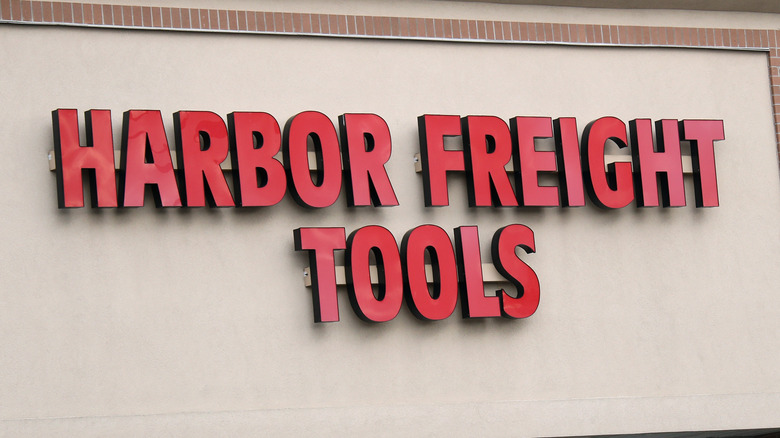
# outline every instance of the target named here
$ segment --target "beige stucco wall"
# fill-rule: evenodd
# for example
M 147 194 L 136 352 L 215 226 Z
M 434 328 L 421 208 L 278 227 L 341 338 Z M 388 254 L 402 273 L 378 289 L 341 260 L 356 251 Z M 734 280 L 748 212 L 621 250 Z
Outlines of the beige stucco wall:
M 718 50 L 587 48 L 130 31 L 0 25 L 1 86 L 0 235 L 0 432 L 14 435 L 154 435 L 327 434 L 558 435 L 768 427 L 776 427 L 780 394 L 777 262 L 780 257 L 780 186 L 765 53 Z M 304 210 L 287 197 L 277 206 L 258 210 L 208 209 L 57 210 L 55 175 L 48 170 L 46 154 L 52 148 L 50 111 L 57 108 L 112 109 L 117 149 L 123 110 L 161 109 L 172 142 L 172 113 L 181 109 L 211 110 L 225 117 L 231 111 L 254 110 L 272 113 L 281 123 L 302 110 L 315 109 L 333 118 L 348 112 L 374 112 L 386 118 L 393 137 L 393 156 L 388 166 L 400 207 L 348 209 L 344 198 L 325 210 Z M 414 173 L 412 158 L 418 147 L 416 117 L 424 113 L 461 114 L 576 116 L 581 127 L 598 116 L 724 119 L 727 140 L 715 144 L 721 207 L 695 209 L 691 178 L 686 176 L 688 208 L 605 211 L 591 205 L 577 209 L 469 209 L 464 178 L 450 177 L 450 207 L 423 208 L 421 175 Z M 524 258 L 541 278 L 541 308 L 526 321 L 464 321 L 456 314 L 441 323 L 419 323 L 405 307 L 392 322 L 373 326 L 357 320 L 342 289 L 340 323 L 317 325 L 311 320 L 311 296 L 301 276 L 308 257 L 293 250 L 292 229 L 305 226 L 342 226 L 351 231 L 367 224 L 383 224 L 400 240 L 404 232 L 425 222 L 443 226 L 480 225 L 483 259 L 489 261 L 489 240 L 496 229 L 511 223 L 524 223 L 536 232 L 537 253 Z M 424 2 L 408 15 L 448 14 Z M 602 23 L 627 12 L 588 11 Z M 476 5 L 444 4 L 448 8 L 477 13 Z

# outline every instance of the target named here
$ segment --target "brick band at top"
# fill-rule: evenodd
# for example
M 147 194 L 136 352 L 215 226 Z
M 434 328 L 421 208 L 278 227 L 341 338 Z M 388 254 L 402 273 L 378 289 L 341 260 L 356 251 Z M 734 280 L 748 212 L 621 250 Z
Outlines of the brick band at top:
M 773 111 L 777 144 L 780 151 L 780 29 L 728 29 L 716 28 L 550 23 L 505 21 L 303 13 L 113 5 L 71 2 L 0 0 L 0 23 L 41 24 L 93 27 L 155 29 L 164 30 L 306 35 L 317 36 L 460 41 L 465 42 L 539 44 L 675 47 L 765 51 L 768 56 Z

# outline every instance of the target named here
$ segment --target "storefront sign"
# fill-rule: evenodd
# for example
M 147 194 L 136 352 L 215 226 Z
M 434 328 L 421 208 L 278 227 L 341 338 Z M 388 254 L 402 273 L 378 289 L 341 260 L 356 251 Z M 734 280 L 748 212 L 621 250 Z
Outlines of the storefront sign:
M 274 116 L 260 112 L 235 112 L 228 115 L 227 123 L 217 114 L 204 111 L 179 111 L 173 115 L 177 168 L 173 162 L 160 110 L 132 110 L 124 113 L 119 167 L 115 165 L 111 111 L 94 109 L 85 113 L 87 146 L 81 146 L 77 110 L 59 109 L 52 112 L 59 208 L 83 207 L 83 174 L 89 176 L 93 207 L 142 207 L 147 186 L 152 190 L 157 207 L 269 207 L 280 202 L 288 191 L 299 205 L 314 208 L 331 207 L 338 199 L 344 186 L 347 207 L 400 205 L 385 167 L 393 152 L 389 125 L 376 114 L 345 114 L 338 117 L 338 130 L 325 114 L 309 110 L 290 118 L 282 132 Z M 725 139 L 722 120 L 656 120 L 638 119 L 626 123 L 614 117 L 602 117 L 587 124 L 580 139 L 575 118 L 515 117 L 508 122 L 493 116 L 427 115 L 417 117 L 425 207 L 449 206 L 448 172 L 465 172 L 470 207 L 584 207 L 586 194 L 600 208 L 623 208 L 635 200 L 637 207 L 685 207 L 681 140 L 690 144 L 696 207 L 715 207 L 719 204 L 713 142 Z M 534 271 L 514 253 L 518 246 L 528 253 L 536 251 L 533 231 L 524 225 L 512 224 L 497 230 L 492 240 L 492 262 L 498 272 L 518 291 L 513 295 L 502 289 L 493 297 L 485 296 L 477 226 L 461 226 L 454 230 L 455 246 L 446 231 L 436 225 L 421 225 L 405 233 L 400 248 L 391 232 L 375 224 L 355 230 L 347 237 L 345 228 L 301 228 L 294 230 L 295 249 L 308 252 L 311 264 L 314 317 L 317 322 L 339 321 L 336 291 L 334 251 L 345 250 L 346 284 L 353 309 L 363 320 L 381 322 L 395 318 L 404 299 L 413 313 L 421 319 L 438 320 L 451 316 L 460 295 L 464 317 L 495 317 L 524 318 L 533 314 L 539 304 L 539 281 Z M 632 162 L 604 163 L 605 146 L 611 142 L 621 149 L 631 145 Z M 539 185 L 539 172 L 558 172 L 558 186 Z M 535 139 L 554 138 L 555 151 L 536 151 Z M 221 167 L 230 153 L 233 188 L 232 193 Z M 373 292 L 369 260 L 372 253 L 376 261 L 378 293 Z M 458 150 L 445 149 L 445 137 L 461 137 L 463 148 Z M 433 272 L 433 289 L 429 292 L 425 261 L 427 253 Z M 310 146 L 316 163 L 311 163 Z

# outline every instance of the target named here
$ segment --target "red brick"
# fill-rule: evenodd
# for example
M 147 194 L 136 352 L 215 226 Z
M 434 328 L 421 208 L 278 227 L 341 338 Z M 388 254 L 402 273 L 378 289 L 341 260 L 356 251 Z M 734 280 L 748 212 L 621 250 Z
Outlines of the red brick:
M 730 47 L 739 47 L 738 35 L 735 29 L 729 29 L 727 30 L 729 37 Z
M 435 33 L 434 24 L 432 19 L 426 19 L 423 19 L 423 23 L 424 35 L 431 38 L 435 36 Z
M 322 33 L 321 25 L 320 20 L 320 15 L 318 14 L 311 14 L 311 19 L 312 33 L 319 34 L 317 33 Z M 259 20 L 258 22 L 258 29 L 260 25 L 261 27 L 261 23 Z
M 94 24 L 94 15 L 93 6 L 92 4 L 88 4 L 84 3 L 82 7 L 83 23 L 88 24 Z
M 247 20 L 246 11 L 236 11 L 237 19 L 237 24 L 238 30 L 245 31 L 247 30 Z
M 189 29 L 193 28 L 193 18 L 198 22 L 197 16 L 193 17 L 192 9 L 188 8 L 181 8 L 181 27 L 185 29 Z
M 754 47 L 765 47 L 762 43 L 761 41 L 762 31 L 757 29 L 751 31 Z
M 254 11 L 245 12 L 246 18 L 246 23 L 247 31 L 253 32 L 257 31 L 256 14 Z M 310 30 L 310 24 L 308 16 L 305 23 L 309 26 L 309 32 Z
M 334 35 L 339 33 L 339 21 L 337 15 L 325 14 L 327 15 L 322 15 L 323 19 L 322 24 L 322 30 L 324 33 L 327 29 L 328 34 Z
M 659 44 L 661 39 L 661 29 L 657 27 L 651 27 L 650 30 L 650 36 L 649 43 L 652 44 Z
M 574 34 L 576 37 L 576 42 L 583 43 L 587 42 L 588 38 L 587 31 L 587 26 L 583 24 L 576 24 L 575 27 L 576 33 Z
M 413 18 L 401 18 L 399 21 L 399 35 L 406 37 L 412 37 L 416 36 L 416 24 Z
M 736 40 L 738 45 L 738 47 L 746 47 L 746 37 L 745 32 L 742 28 L 738 30 L 734 29 L 733 31 L 732 29 L 732 35 L 736 36 Z M 733 37 L 732 36 L 732 41 L 734 41 Z
M 556 23 L 552 23 L 551 26 L 551 31 L 549 35 L 548 36 L 548 40 L 550 40 L 556 42 L 560 42 L 561 40 L 561 33 L 560 24 Z
M 141 26 L 142 24 L 142 12 L 141 7 L 136 6 L 132 6 L 131 8 L 132 12 L 131 11 L 132 17 L 132 25 L 135 26 Z
M 170 28 L 171 26 L 171 8 L 167 7 L 162 7 L 161 10 L 161 27 L 166 28 Z
M 594 26 L 592 25 L 585 25 L 585 38 L 586 38 L 585 42 L 589 42 L 591 43 L 595 41 L 595 33 Z
M 328 33 L 333 34 L 337 34 L 338 32 L 338 23 L 337 16 L 330 14 L 327 15 L 328 25 Z
M 511 27 L 509 22 L 503 21 L 496 21 L 496 29 L 497 39 L 502 40 L 511 40 Z
M 72 15 L 72 7 L 71 3 L 67 2 L 62 2 L 61 22 L 66 23 L 72 23 L 73 20 Z
M 477 24 L 476 21 L 472 20 L 463 20 L 466 22 L 467 26 L 466 25 L 467 30 L 466 34 L 469 39 L 476 39 L 478 36 L 477 28 Z
M 710 41 L 710 45 L 715 47 L 722 46 L 722 35 L 720 29 L 711 29 L 712 31 L 712 37 Z
M 522 22 L 518 23 L 518 40 L 523 41 L 528 41 L 529 39 L 529 24 L 526 22 Z
M 362 22 L 363 30 L 363 35 L 373 35 L 374 33 L 373 18 L 369 16 L 363 16 L 363 24 Z M 360 28 L 360 23 L 359 26 Z
M 189 20 L 189 27 L 193 29 L 208 29 L 208 23 L 202 22 L 201 17 L 201 10 L 196 8 L 190 8 L 187 13 Z
M 72 3 L 73 18 L 73 22 L 76 23 L 83 23 L 83 5 L 80 3 Z
M 489 40 L 495 40 L 495 33 L 494 22 L 492 21 L 486 21 L 484 22 L 485 26 L 485 38 Z
M 553 40 L 552 24 L 550 23 L 544 23 L 543 25 L 543 29 L 544 41 L 548 42 Z
M 9 5 L 9 15 L 10 19 L 15 20 L 22 20 L 21 1 L 19 0 L 10 0 Z
M 387 30 L 387 35 L 393 36 L 397 36 L 398 32 L 398 18 L 396 17 L 383 17 L 383 27 L 386 21 L 388 24 Z
M 639 27 L 641 34 L 639 38 L 639 42 L 642 44 L 651 44 L 651 34 L 650 27 L 644 26 L 640 26 L 642 27 Z
M 441 25 L 442 33 L 445 37 L 443 38 L 452 39 L 454 36 L 452 28 L 452 20 L 441 20 Z
M 627 39 L 630 44 L 640 45 L 645 43 L 644 38 L 645 35 L 644 32 L 646 28 L 638 26 L 631 26 L 627 33 Z
M 735 42 L 731 37 L 731 34 L 729 29 L 721 29 L 723 40 L 722 45 L 728 47 L 732 47 Z
M 349 16 L 345 16 L 346 29 L 344 33 L 348 34 L 349 35 L 355 35 L 356 33 L 356 28 L 355 17 L 351 15 L 347 15 Z
M 52 3 L 50 2 L 42 2 L 42 21 L 47 22 L 52 22 L 53 18 Z M 7 5 L 10 6 L 8 2 L 3 2 L 5 1 L 0 0 L 0 4 L 5 8 Z
M 181 9 L 179 8 L 171 8 L 171 27 L 174 28 L 181 28 Z
M 266 26 L 266 22 L 265 13 L 263 12 L 256 12 L 258 11 L 254 12 L 255 19 L 254 19 L 256 26 L 256 31 L 261 32 L 263 32 L 267 30 Z
M 215 28 L 215 24 L 212 20 L 211 25 L 212 29 L 229 30 L 228 16 L 227 11 L 219 9 L 221 10 L 217 10 L 218 24 Z M 280 13 L 276 15 L 281 15 Z
M 517 22 L 510 22 L 511 35 L 511 39 L 514 41 L 518 41 L 520 39 L 519 28 L 519 23 Z
M 12 19 L 11 8 L 11 2 L 7 1 L 0 0 L 0 18 L 7 20 Z M 50 8 L 50 3 L 48 5 Z M 46 20 L 49 21 L 51 20 Z
M 685 46 L 691 46 L 692 44 L 691 33 L 691 29 L 689 28 L 682 28 L 681 30 L 682 36 L 681 43 Z
M 20 7 L 22 20 L 26 21 L 30 21 L 32 17 L 32 6 L 30 2 L 31 1 L 22 1 Z
M 127 6 L 113 6 L 113 21 L 115 25 L 128 26 L 132 25 L 132 19 L 131 8 Z
M 458 39 L 463 39 L 467 37 L 463 35 L 462 34 L 463 24 L 463 20 L 459 20 L 455 19 L 457 20 L 451 20 L 451 24 L 452 28 L 453 38 Z
M 605 32 L 608 36 L 608 29 L 606 33 L 603 28 L 607 26 L 598 25 L 594 25 L 594 42 L 599 43 L 603 43 L 604 41 L 604 36 Z
M 477 20 L 476 22 L 475 20 L 476 30 L 476 38 L 484 40 L 486 38 L 486 34 L 485 23 L 483 20 Z
M 118 26 L 125 26 L 125 21 L 124 17 L 125 13 L 125 8 L 114 4 L 111 8 L 111 24 Z M 130 17 L 128 17 L 128 21 L 130 21 Z
M 151 11 L 149 7 L 143 6 L 145 7 L 140 7 L 141 11 L 141 25 L 147 27 L 151 25 Z M 140 9 L 137 6 L 136 9 Z M 138 25 L 138 22 L 134 24 Z
M 32 3 L 31 1 L 32 15 L 32 20 L 35 22 L 42 22 L 43 20 L 43 6 L 41 1 L 33 1 Z
M 365 18 L 362 16 L 356 16 L 355 18 L 356 32 L 357 35 L 364 35 L 366 34 L 365 25 Z
M 161 27 L 162 23 L 161 12 L 161 8 L 159 7 L 151 7 L 151 25 L 154 27 Z
M 547 38 L 545 30 L 545 24 L 543 23 L 535 23 L 535 29 L 536 41 L 547 41 Z
M 211 29 L 210 20 L 210 15 L 208 9 L 197 9 L 190 9 L 190 17 L 192 22 L 196 21 L 199 25 L 201 29 Z
M 572 36 L 570 32 L 570 25 L 568 24 L 561 24 L 561 41 L 564 42 L 571 42 L 572 40 Z
M 615 26 L 617 31 L 613 34 L 611 31 L 610 37 L 612 38 L 612 43 L 627 44 L 635 44 L 635 41 L 632 40 L 633 30 L 631 26 Z
M 103 25 L 104 23 L 104 9 L 103 5 L 93 5 L 92 11 L 93 17 L 93 23 L 97 25 Z
M 218 30 L 226 27 L 226 14 L 224 14 L 224 11 L 216 9 L 209 9 L 209 17 L 208 21 L 209 29 L 214 30 Z M 186 10 L 187 9 L 182 9 L 182 16 Z
M 468 20 L 456 20 L 454 25 L 457 29 L 457 33 L 460 39 L 464 39 L 465 40 L 470 38 L 469 28 L 469 24 Z
M 229 30 L 234 30 L 232 31 L 238 30 L 238 26 L 237 13 L 235 10 L 226 10 L 225 15 L 227 19 L 227 26 Z

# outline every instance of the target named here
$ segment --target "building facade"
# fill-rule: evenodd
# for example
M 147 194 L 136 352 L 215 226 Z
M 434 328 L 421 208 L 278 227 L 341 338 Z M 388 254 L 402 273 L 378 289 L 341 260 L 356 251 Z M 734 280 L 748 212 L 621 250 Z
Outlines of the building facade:
M 0 430 L 6 436 L 301 436 L 568 436 L 687 433 L 760 436 L 780 430 L 780 227 L 780 14 L 773 3 L 714 2 L 700 10 L 684 1 L 666 3 L 405 1 L 110 1 L 95 3 L 0 0 L 1 199 Z

